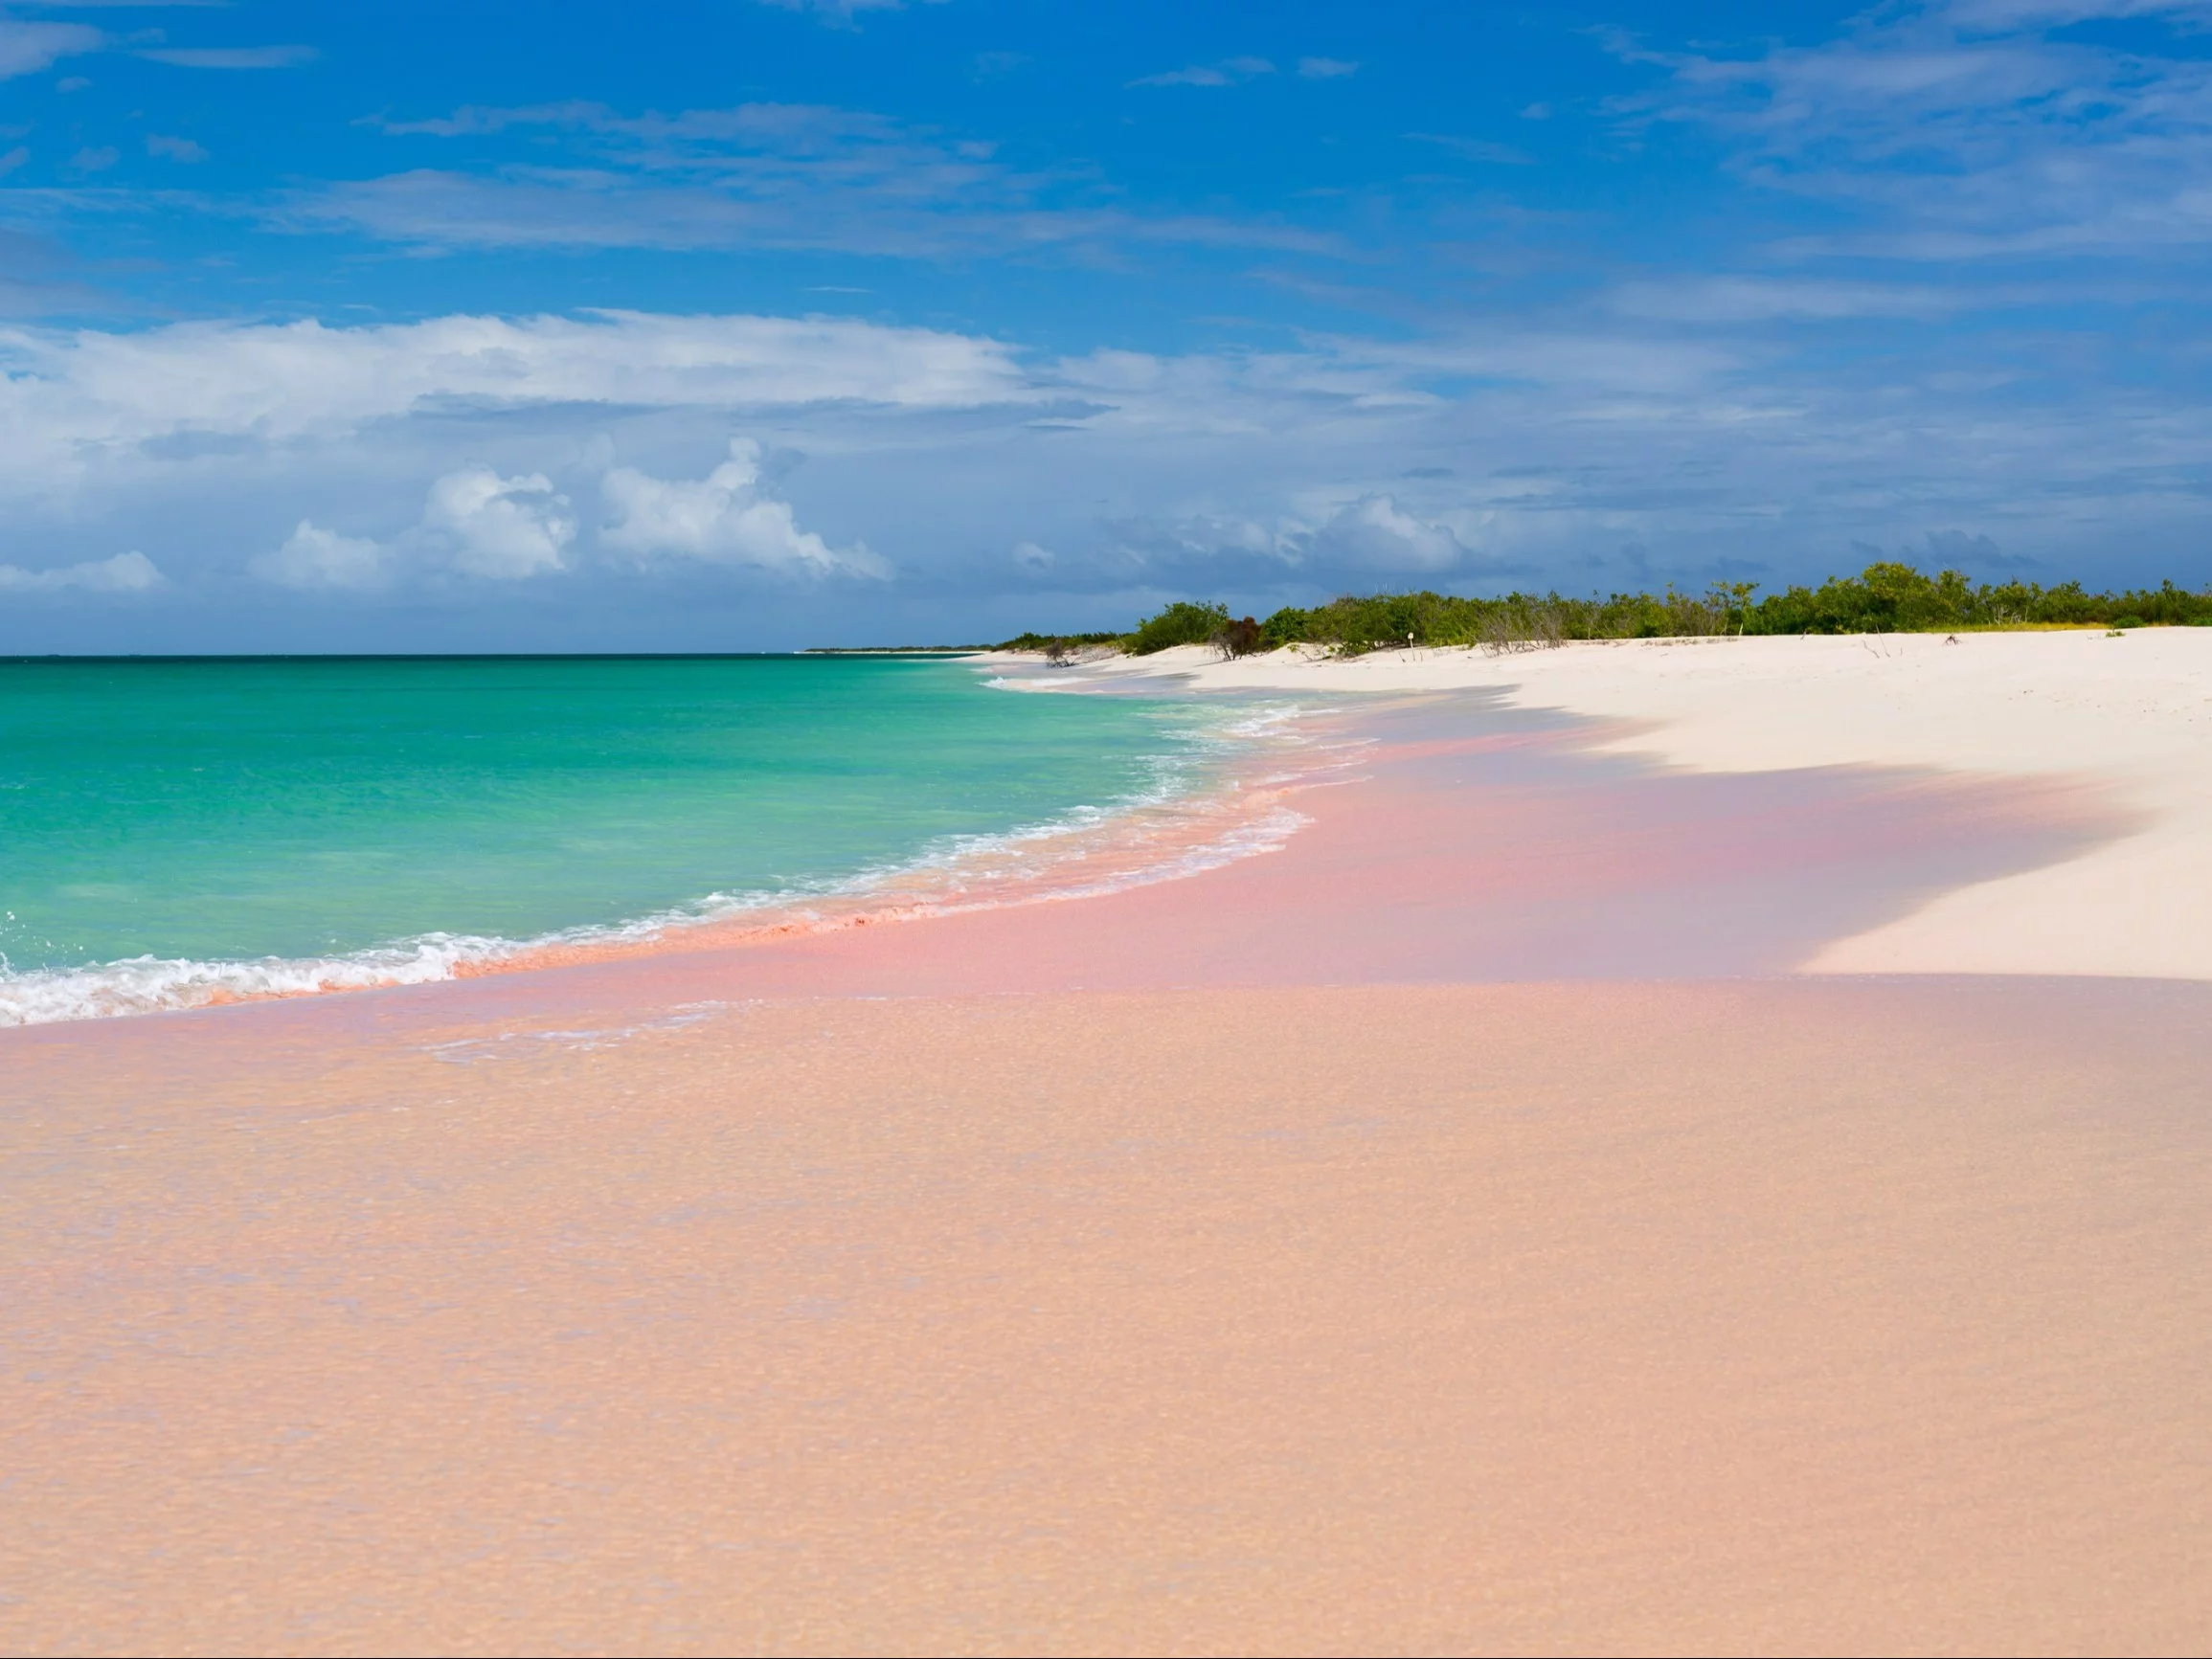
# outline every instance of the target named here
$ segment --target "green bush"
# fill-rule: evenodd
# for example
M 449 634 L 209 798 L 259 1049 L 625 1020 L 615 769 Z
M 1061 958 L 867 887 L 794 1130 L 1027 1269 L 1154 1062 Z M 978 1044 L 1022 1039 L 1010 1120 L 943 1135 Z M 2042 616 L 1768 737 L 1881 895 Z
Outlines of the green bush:
M 1224 605 L 1173 602 L 1117 640 L 1131 654 L 1143 655 L 1182 644 L 1226 643 L 1235 628 L 1239 651 L 1310 642 L 1346 655 L 1413 645 L 1478 645 L 1500 650 L 1575 639 L 1747 635 L 1854 634 L 2055 625 L 2212 625 L 2212 589 L 2191 592 L 2165 581 L 2156 589 L 2090 594 L 2076 581 L 2046 588 L 2031 583 L 1976 584 L 1955 570 L 1928 575 L 1909 564 L 1882 560 L 1853 577 L 1832 577 L 1817 588 L 1795 586 L 1753 602 L 1756 583 L 1714 584 L 1704 594 L 1615 594 L 1604 598 L 1515 593 L 1493 598 L 1451 596 L 1429 592 L 1341 596 L 1318 607 L 1283 607 L 1256 625 L 1257 640 L 1246 636 Z M 1011 647 L 1044 648 L 1047 637 L 1027 635 Z M 1101 641 L 1114 636 L 1073 636 L 1066 643 Z
M 1148 655 L 1176 646 L 1208 643 L 1231 621 L 1227 606 L 1177 601 L 1141 622 L 1134 633 L 1125 638 L 1125 649 L 1132 655 Z
M 992 648 L 1004 651 L 1049 650 L 1057 647 L 1063 651 L 1079 647 L 1120 642 L 1124 636 L 1113 631 L 1047 635 L 1027 631 Z

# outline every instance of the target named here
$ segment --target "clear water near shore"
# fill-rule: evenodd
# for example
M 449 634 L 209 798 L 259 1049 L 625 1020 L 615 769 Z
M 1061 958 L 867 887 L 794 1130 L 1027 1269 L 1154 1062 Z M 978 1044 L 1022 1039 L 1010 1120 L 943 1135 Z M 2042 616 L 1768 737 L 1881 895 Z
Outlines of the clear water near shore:
M 1204 789 L 1233 743 L 1227 709 L 1169 699 L 1009 695 L 958 661 L 921 659 L 718 658 L 8 661 L 0 675 L 0 1023 L 181 1006 L 238 995 L 436 978 L 530 941 L 611 935 L 864 887 L 892 872 L 1050 839 Z

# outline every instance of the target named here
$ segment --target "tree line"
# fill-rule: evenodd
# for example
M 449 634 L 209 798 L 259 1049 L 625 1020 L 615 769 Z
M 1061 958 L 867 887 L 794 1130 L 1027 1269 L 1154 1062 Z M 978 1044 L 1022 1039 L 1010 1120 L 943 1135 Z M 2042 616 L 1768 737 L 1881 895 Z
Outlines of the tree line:
M 1350 655 L 1393 646 L 1478 646 L 1500 650 L 1534 648 L 1579 639 L 1748 635 L 1854 634 L 2095 626 L 2212 625 L 2212 588 L 2192 592 L 2166 581 L 2157 588 L 2091 593 L 2077 581 L 2048 587 L 2020 581 L 1976 584 L 1955 570 L 1930 576 L 1907 563 L 1877 562 L 1858 574 L 1756 597 L 1758 583 L 1714 583 L 1702 594 L 1677 591 L 1570 598 L 1554 592 L 1481 598 L 1424 592 L 1341 596 L 1320 606 L 1282 608 L 1264 619 L 1234 617 L 1223 604 L 1174 601 L 1129 631 L 1053 636 L 1027 633 L 1001 646 L 1063 656 L 1084 647 L 1107 646 L 1137 656 L 1185 644 L 1211 645 L 1232 656 L 1305 643 Z

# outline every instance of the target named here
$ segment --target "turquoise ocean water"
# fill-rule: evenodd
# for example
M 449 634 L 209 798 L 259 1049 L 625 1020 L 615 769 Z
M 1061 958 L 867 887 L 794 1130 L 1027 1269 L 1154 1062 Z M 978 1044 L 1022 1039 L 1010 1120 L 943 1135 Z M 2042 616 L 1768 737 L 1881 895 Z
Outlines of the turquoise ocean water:
M 1012 694 L 958 661 L 906 658 L 22 661 L 0 662 L 0 1022 L 191 1004 L 215 983 L 245 991 L 441 976 L 457 959 L 510 943 L 577 935 L 829 892 L 1003 838 L 1083 823 L 1202 784 L 1219 742 L 1199 706 L 1169 699 Z

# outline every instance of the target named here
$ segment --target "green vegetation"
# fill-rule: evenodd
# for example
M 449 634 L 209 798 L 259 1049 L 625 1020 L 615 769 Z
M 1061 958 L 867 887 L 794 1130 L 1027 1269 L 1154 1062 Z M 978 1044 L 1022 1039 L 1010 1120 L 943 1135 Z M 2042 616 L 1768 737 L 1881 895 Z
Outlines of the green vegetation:
M 1499 598 L 1467 598 L 1424 592 L 1340 597 L 1317 608 L 1283 608 L 1261 621 L 1233 619 L 1222 605 L 1173 602 L 1127 635 L 1023 636 L 1004 648 L 1047 650 L 1058 660 L 1079 645 L 1109 645 L 1139 656 L 1184 644 L 1211 644 L 1228 656 L 1304 642 L 1349 654 L 1403 645 L 1478 645 L 1495 652 L 1539 648 L 1574 639 L 1792 634 L 1847 634 L 2100 626 L 2115 632 L 2156 624 L 2212 626 L 2212 589 L 2187 591 L 2166 581 L 2157 589 L 2090 594 L 2077 581 L 2047 588 L 2032 583 L 1974 584 L 1961 572 L 1947 570 L 1932 577 L 1907 564 L 1882 561 L 1854 577 L 1833 577 L 1816 589 L 1797 586 L 1754 601 L 1757 583 L 1714 584 L 1704 594 L 1617 594 L 1602 599 L 1515 593 Z
M 1227 627 L 1230 619 L 1227 608 L 1218 604 L 1198 604 L 1178 600 L 1140 623 L 1123 644 L 1131 655 L 1146 655 L 1175 646 L 1210 643 L 1214 636 Z
M 1088 646 L 1108 645 L 1123 648 L 1126 636 L 1116 632 L 1107 631 L 1055 636 L 1027 632 L 1016 638 L 990 648 L 1004 650 L 1069 651 Z

